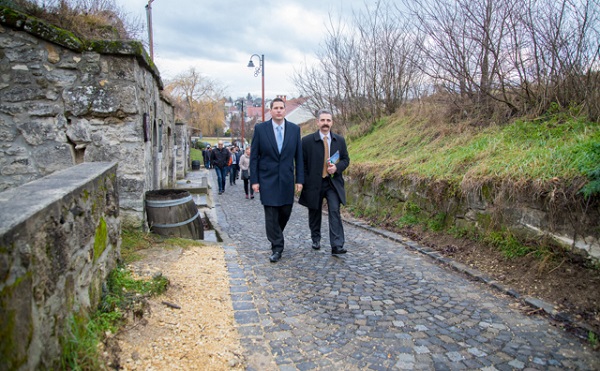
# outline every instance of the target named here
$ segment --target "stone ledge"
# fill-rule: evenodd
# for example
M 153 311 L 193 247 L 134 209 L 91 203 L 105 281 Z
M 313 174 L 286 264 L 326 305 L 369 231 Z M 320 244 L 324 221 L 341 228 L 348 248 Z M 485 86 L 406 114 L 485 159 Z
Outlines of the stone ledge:
M 9 189 L 0 193 L 0 203 L 2 206 L 0 213 L 0 235 L 4 234 L 19 224 L 24 223 L 35 215 L 45 210 L 51 205 L 61 200 L 65 194 L 71 192 L 75 189 L 79 189 L 100 175 L 114 170 L 118 163 L 94 162 L 89 162 L 81 165 L 72 167 L 61 171 L 56 172 L 45 177 L 30 182 L 16 188 Z M 27 194 L 27 198 L 22 196 Z

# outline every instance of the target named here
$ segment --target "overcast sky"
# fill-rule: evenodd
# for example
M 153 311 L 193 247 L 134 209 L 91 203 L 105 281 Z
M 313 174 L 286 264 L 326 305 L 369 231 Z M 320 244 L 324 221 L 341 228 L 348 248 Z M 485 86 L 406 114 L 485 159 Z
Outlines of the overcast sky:
M 261 93 L 261 76 L 254 77 L 254 69 L 247 68 L 251 54 L 265 55 L 265 94 L 268 99 L 280 94 L 295 98 L 298 94 L 291 79 L 294 72 L 301 69 L 303 65 L 314 63 L 315 55 L 325 38 L 329 15 L 336 21 L 341 16 L 348 20 L 352 20 L 352 11 L 365 10 L 365 0 L 273 0 L 251 1 L 229 0 L 155 0 L 151 3 L 154 46 L 154 58 L 163 79 L 166 80 L 193 67 L 199 72 L 216 80 L 225 88 L 225 95 L 234 98 L 250 93 L 258 98 Z M 131 16 L 141 19 L 146 27 L 146 6 L 149 0 L 116 0 L 117 5 Z M 255 56 L 254 63 L 258 66 L 259 60 Z M 147 42 L 147 31 L 143 37 Z

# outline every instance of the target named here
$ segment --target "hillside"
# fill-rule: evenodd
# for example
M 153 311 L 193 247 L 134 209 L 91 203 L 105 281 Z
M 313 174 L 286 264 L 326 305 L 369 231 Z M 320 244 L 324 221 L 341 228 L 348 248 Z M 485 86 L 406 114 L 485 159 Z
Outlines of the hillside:
M 386 166 L 379 175 L 383 177 L 392 177 L 396 174 L 417 174 L 424 177 L 443 179 L 462 186 L 479 183 L 488 178 L 502 178 L 517 184 L 524 181 L 533 180 L 542 184 L 559 180 L 565 185 L 580 183 L 587 169 L 597 168 L 600 161 L 600 124 L 564 114 L 548 116 L 529 121 L 517 120 L 511 124 L 499 126 L 495 125 L 482 126 L 465 123 L 444 124 L 432 117 L 422 117 L 419 112 L 405 112 L 380 120 L 368 133 L 357 135 L 351 132 L 349 144 L 353 162 L 367 165 L 374 162 L 378 163 L 385 157 Z

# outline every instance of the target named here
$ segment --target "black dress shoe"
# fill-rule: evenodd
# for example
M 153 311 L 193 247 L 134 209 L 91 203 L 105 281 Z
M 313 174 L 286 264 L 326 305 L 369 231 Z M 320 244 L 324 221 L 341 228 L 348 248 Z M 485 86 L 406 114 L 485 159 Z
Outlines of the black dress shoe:
M 317 250 L 321 249 L 320 248 L 320 243 L 318 242 L 312 242 L 312 249 Z
M 270 262 L 274 263 L 280 260 L 282 255 L 282 253 L 280 252 L 275 252 L 269 257 Z
M 342 247 L 338 248 L 332 248 L 332 255 L 344 254 L 347 253 L 347 250 Z

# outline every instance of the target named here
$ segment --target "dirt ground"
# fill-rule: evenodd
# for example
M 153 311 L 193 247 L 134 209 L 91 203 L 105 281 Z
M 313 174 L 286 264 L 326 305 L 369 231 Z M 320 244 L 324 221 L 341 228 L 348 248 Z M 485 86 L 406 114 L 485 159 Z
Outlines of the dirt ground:
M 142 319 L 130 320 L 126 328 L 117 335 L 112 365 L 124 370 L 208 370 L 245 369 L 245 361 L 234 321 L 232 303 L 229 294 L 229 281 L 223 249 L 217 244 L 184 249 L 151 249 L 143 252 L 144 258 L 129 267 L 140 277 L 150 277 L 160 272 L 170 280 L 170 286 L 166 293 L 159 297 L 151 299 Z M 532 296 L 547 301 L 576 320 L 590 325 L 596 333 L 600 333 L 600 271 L 583 267 L 581 260 L 574 257 L 565 257 L 549 261 L 541 261 L 531 256 L 516 260 L 503 257 L 499 252 L 471 241 L 410 229 L 403 229 L 402 234 L 426 246 L 436 249 L 448 257 L 474 268 L 514 289 L 522 295 Z M 588 337 L 588 332 L 557 321 L 557 325 L 566 327 L 585 341 Z M 530 308 L 524 307 L 525 313 L 536 314 Z
M 143 259 L 129 266 L 138 277 L 151 277 L 160 272 L 171 281 L 168 290 L 161 296 L 150 299 L 141 319 L 130 318 L 126 327 L 116 337 L 117 346 L 113 347 L 112 367 L 125 370 L 241 370 L 245 368 L 238 334 L 234 322 L 232 303 L 229 294 L 229 279 L 222 247 L 216 244 L 189 248 L 156 249 L 142 251 Z

